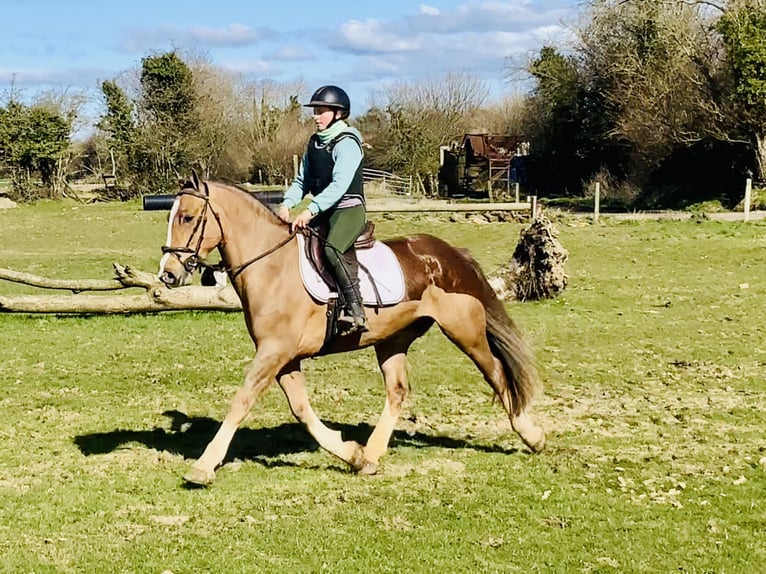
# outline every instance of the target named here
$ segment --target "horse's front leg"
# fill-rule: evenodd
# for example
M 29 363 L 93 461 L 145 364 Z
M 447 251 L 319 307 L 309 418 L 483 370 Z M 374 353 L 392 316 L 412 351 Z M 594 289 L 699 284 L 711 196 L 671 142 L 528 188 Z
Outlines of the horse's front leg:
M 236 430 L 248 414 L 253 404 L 276 379 L 276 375 L 288 360 L 282 351 L 270 353 L 266 348 L 258 351 L 256 357 L 250 365 L 245 376 L 243 387 L 238 390 L 233 399 L 229 411 L 219 429 L 198 460 L 194 462 L 189 470 L 183 477 L 186 482 L 199 485 L 209 485 L 215 477 L 215 470 L 222 462 L 227 452 Z

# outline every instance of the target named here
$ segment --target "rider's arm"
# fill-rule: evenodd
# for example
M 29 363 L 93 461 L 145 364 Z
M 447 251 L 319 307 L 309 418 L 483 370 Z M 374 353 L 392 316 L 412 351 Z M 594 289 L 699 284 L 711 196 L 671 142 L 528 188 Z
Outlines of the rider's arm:
M 292 183 L 284 194 L 282 205 L 291 208 L 299 204 L 303 198 L 303 183 L 304 174 L 307 168 L 307 155 L 304 154 L 296 176 Z

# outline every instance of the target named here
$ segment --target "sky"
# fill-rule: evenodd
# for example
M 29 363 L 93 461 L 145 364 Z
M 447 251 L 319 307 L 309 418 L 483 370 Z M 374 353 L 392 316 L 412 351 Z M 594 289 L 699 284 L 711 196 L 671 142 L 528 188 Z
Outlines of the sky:
M 547 43 L 559 44 L 568 37 L 566 25 L 574 18 L 577 0 L 432 0 L 423 2 L 399 0 L 183 0 L 0 0 L 4 23 L 0 39 L 0 106 L 11 92 L 29 97 L 50 89 L 85 93 L 98 101 L 100 82 L 139 68 L 143 57 L 175 49 L 204 54 L 213 65 L 237 72 L 250 80 L 303 81 L 309 97 L 314 88 L 331 83 L 345 88 L 352 100 L 352 113 L 365 111 L 385 88 L 395 82 L 414 82 L 424 78 L 439 79 L 452 72 L 467 73 L 484 80 L 493 99 L 518 91 L 505 75 L 507 57 L 524 57 Z

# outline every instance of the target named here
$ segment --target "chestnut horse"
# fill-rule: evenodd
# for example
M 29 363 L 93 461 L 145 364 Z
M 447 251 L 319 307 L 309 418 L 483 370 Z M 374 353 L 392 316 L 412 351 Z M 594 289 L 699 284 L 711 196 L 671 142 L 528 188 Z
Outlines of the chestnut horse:
M 514 431 L 534 453 L 543 449 L 545 433 L 531 418 L 527 410 L 540 382 L 530 350 L 474 259 L 466 252 L 436 237 L 424 234 L 384 241 L 396 254 L 406 283 L 403 301 L 390 306 L 366 307 L 370 332 L 342 335 L 323 347 L 326 329 L 326 304 L 316 302 L 302 286 L 297 242 L 291 228 L 251 194 L 221 183 L 199 181 L 196 174 L 182 186 L 172 208 L 158 277 L 170 288 L 187 283 L 192 272 L 215 247 L 241 300 L 247 326 L 257 352 L 219 430 L 183 478 L 189 483 L 207 485 L 214 479 L 216 469 L 222 463 L 235 432 L 255 402 L 275 380 L 285 394 L 293 414 L 325 450 L 349 464 L 357 473 L 374 474 L 388 445 L 408 391 L 406 355 L 411 344 L 436 322 L 445 335 L 474 362 L 504 407 Z M 342 438 L 341 433 L 325 426 L 311 407 L 300 363 L 303 359 L 321 354 L 350 351 L 373 345 L 385 383 L 386 399 L 381 416 L 365 446 Z

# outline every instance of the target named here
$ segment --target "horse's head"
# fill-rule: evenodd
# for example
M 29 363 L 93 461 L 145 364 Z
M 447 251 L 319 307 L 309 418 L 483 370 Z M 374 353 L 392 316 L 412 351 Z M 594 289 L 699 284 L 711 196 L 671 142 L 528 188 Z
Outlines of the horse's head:
M 181 181 L 181 187 L 170 212 L 166 245 L 162 249 L 164 254 L 161 260 L 158 278 L 170 288 L 188 284 L 191 280 L 192 274 L 206 256 L 222 242 L 222 231 L 218 217 L 210 204 L 209 190 L 207 182 L 201 183 L 194 171 L 190 181 Z

